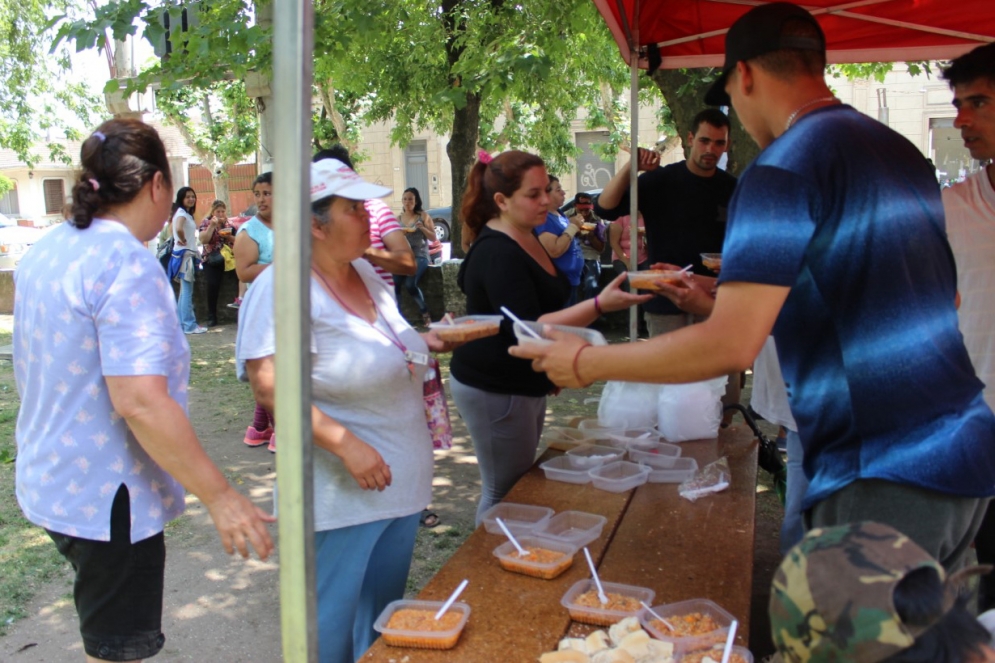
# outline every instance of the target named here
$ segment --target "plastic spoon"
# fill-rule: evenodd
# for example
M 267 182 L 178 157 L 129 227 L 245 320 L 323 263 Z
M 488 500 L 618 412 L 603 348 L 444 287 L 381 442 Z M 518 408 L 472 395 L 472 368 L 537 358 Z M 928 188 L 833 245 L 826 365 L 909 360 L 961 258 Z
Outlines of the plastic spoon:
M 640 604 L 654 617 L 662 622 L 672 633 L 676 635 L 676 630 L 670 622 L 654 611 L 650 605 L 643 601 L 640 601 Z
M 542 336 L 534 331 L 529 327 L 525 325 L 523 321 L 521 320 L 507 308 L 501 305 L 500 310 L 514 322 L 519 324 L 523 330 L 524 330 L 531 336 L 539 340 L 544 340 Z
M 455 323 L 451 313 L 447 312 L 443 317 L 441 321 L 446 324 L 451 326 L 455 325 Z
M 733 620 L 731 624 L 725 645 L 722 658 L 720 663 L 729 663 L 732 648 L 738 626 L 738 620 Z
M 677 272 L 680 274 L 683 273 L 689 273 L 689 270 L 693 267 L 693 263 L 689 264 Z
M 585 545 L 584 549 L 584 553 L 592 575 L 592 577 L 596 585 L 598 592 L 599 600 L 603 606 L 608 603 L 608 599 L 605 593 L 589 552 L 588 548 Z
M 468 579 L 464 579 L 439 610 L 434 617 L 436 621 L 440 619 L 468 585 Z
M 497 523 L 501 529 L 517 550 L 520 557 L 525 556 L 527 552 L 518 542 L 500 518 L 496 518 Z

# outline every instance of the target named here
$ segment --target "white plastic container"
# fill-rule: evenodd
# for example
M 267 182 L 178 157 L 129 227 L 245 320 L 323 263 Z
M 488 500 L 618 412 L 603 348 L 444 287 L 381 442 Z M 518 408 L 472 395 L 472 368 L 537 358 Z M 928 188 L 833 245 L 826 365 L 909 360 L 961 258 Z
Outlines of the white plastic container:
M 586 328 L 561 325 L 547 325 L 536 322 L 523 321 L 513 323 L 513 328 L 519 345 L 528 346 L 526 345 L 541 346 L 549 345 L 553 342 L 545 338 L 543 328 L 548 327 L 579 336 L 592 345 L 600 346 L 607 345 L 607 341 L 603 335 L 596 330 Z M 526 331 L 526 327 L 542 337 L 537 339 Z
M 576 464 L 578 463 L 570 456 L 562 455 L 553 458 L 542 463 L 539 467 L 544 471 L 546 479 L 576 484 L 585 484 L 591 481 L 589 473 L 590 467 Z
M 641 462 L 644 460 L 653 467 L 657 468 L 672 467 L 674 463 L 681 455 L 682 451 L 679 446 L 666 443 L 658 443 L 643 449 L 638 449 L 630 448 L 628 451 L 628 458 L 633 462 Z
M 533 533 L 535 530 L 545 526 L 554 513 L 553 509 L 546 507 L 527 505 L 506 502 L 502 502 L 495 505 L 486 511 L 483 518 L 484 527 L 488 533 L 505 536 L 497 522 L 497 518 L 501 519 L 510 532 L 516 537 Z
M 708 650 L 702 650 L 675 655 L 675 663 L 701 663 L 706 657 L 718 662 L 722 660 L 724 645 Z M 747 648 L 739 646 L 733 646 L 731 652 L 730 659 L 730 663 L 754 663 L 754 658 L 751 652 Z
M 639 619 L 644 628 L 654 637 L 660 640 L 673 643 L 676 652 L 682 653 L 711 648 L 716 645 L 724 646 L 730 625 L 734 619 L 732 615 L 715 603 L 706 599 L 694 599 L 660 606 L 654 606 L 653 610 L 662 617 L 673 623 L 671 619 L 696 613 L 709 616 L 715 623 L 717 628 L 707 633 L 683 637 L 675 637 L 669 633 L 652 614 L 645 610 L 639 615 Z
M 582 467 L 589 470 L 604 464 L 624 459 L 626 453 L 624 449 L 620 449 L 608 446 L 596 445 L 583 445 L 570 450 L 566 452 L 566 456 L 570 457 L 577 467 Z
M 434 331 L 441 341 L 465 342 L 498 334 L 500 330 L 500 324 L 504 317 L 500 315 L 470 315 L 456 318 L 450 323 L 439 321 L 430 324 L 429 328 Z
M 696 459 L 683 457 L 672 459 L 661 458 L 653 459 L 648 457 L 637 461 L 651 470 L 647 481 L 653 483 L 680 483 L 692 477 L 698 468 Z
M 628 610 L 603 607 L 597 604 L 590 606 L 577 604 L 578 597 L 592 591 L 596 592 L 597 588 L 593 580 L 585 579 L 579 581 L 572 586 L 561 599 L 561 603 L 569 612 L 572 619 L 582 623 L 606 626 L 610 626 L 625 618 L 638 616 L 644 609 L 639 605 L 640 601 L 651 604 L 655 594 L 652 589 L 602 581 L 602 586 L 606 594 L 613 594 L 633 600 L 633 610 Z
M 540 539 L 547 539 L 576 546 L 578 549 L 591 543 L 600 536 L 607 521 L 606 517 L 579 511 L 564 511 L 553 516 L 541 530 L 536 530 L 535 536 Z
M 557 558 L 546 562 L 536 561 L 519 555 L 517 549 L 511 541 L 507 541 L 493 550 L 493 554 L 497 557 L 502 567 L 507 571 L 549 580 L 559 576 L 571 566 L 578 547 L 572 544 L 533 536 L 525 536 L 518 538 L 519 544 L 525 549 L 529 551 L 540 549 L 560 554 Z
M 406 609 L 435 613 L 444 605 L 443 601 L 397 600 L 390 603 L 379 616 L 373 626 L 374 630 L 382 634 L 384 640 L 389 646 L 444 650 L 454 648 L 470 615 L 470 606 L 461 602 L 454 602 L 447 611 L 446 615 L 456 613 L 461 616 L 457 624 L 445 630 L 417 630 L 390 628 L 387 625 L 394 613 Z
M 584 444 L 594 444 L 595 438 L 576 428 L 566 427 L 551 427 L 544 430 L 543 437 L 548 447 L 566 450 Z
M 626 461 L 617 461 L 592 469 L 590 473 L 593 485 L 597 488 L 611 492 L 624 492 L 647 482 L 651 469 L 646 466 Z
M 660 443 L 662 439 L 656 430 L 651 428 L 635 428 L 614 432 L 607 433 L 612 446 L 618 446 L 630 450 L 636 449 L 637 450 L 649 449 Z

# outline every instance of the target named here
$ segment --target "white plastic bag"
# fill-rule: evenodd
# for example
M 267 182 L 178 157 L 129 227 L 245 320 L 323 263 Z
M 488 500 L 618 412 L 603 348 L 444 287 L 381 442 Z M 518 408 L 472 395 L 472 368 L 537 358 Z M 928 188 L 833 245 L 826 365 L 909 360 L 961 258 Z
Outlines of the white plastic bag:
M 657 423 L 657 404 L 661 385 L 630 382 L 609 381 L 603 391 L 598 410 L 598 419 L 606 428 L 653 428 Z
M 690 440 L 716 438 L 722 417 L 721 397 L 725 392 L 727 375 L 696 383 L 660 385 L 659 389 L 658 410 L 658 428 L 661 434 L 667 441 L 678 442 Z
M 731 473 L 726 457 L 723 456 L 695 473 L 691 478 L 681 483 L 679 487 L 680 496 L 693 502 L 706 495 L 722 491 L 730 487 Z

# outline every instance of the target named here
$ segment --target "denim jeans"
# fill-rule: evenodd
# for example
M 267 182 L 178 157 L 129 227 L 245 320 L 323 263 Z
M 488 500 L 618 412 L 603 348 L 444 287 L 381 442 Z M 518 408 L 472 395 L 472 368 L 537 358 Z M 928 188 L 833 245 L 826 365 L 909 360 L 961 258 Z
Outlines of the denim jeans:
M 315 532 L 315 553 L 319 655 L 320 663 L 353 663 L 370 647 L 378 635 L 372 628 L 377 617 L 390 602 L 403 598 L 421 513 L 376 521 L 336 529 Z
M 584 300 L 593 298 L 598 294 L 601 271 L 601 264 L 599 258 L 594 260 L 585 260 L 582 274 L 581 291 L 581 299 Z
M 801 439 L 798 433 L 787 428 L 786 444 L 787 448 L 787 486 L 785 504 L 785 513 L 780 534 L 780 549 L 782 556 L 786 555 L 789 549 L 801 541 L 805 532 L 802 511 L 802 503 L 810 481 L 805 474 L 802 466 L 803 456 Z
M 428 267 L 429 263 L 428 259 L 419 255 L 416 259 L 416 272 L 413 276 L 399 275 L 393 275 L 395 283 L 395 295 L 400 304 L 402 290 L 406 290 L 411 296 L 417 305 L 421 313 L 426 314 L 428 310 L 423 294 L 418 285 Z
M 193 332 L 198 326 L 193 307 L 193 290 L 194 282 L 180 278 L 180 290 L 178 300 L 178 313 L 182 331 L 187 332 Z

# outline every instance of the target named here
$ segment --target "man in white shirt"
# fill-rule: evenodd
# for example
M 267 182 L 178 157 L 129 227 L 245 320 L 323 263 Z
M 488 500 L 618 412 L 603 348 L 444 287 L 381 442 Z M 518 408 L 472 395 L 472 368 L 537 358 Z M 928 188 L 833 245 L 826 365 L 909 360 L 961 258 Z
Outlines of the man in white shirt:
M 943 201 L 949 242 L 955 257 L 959 300 L 958 319 L 967 349 L 978 376 L 985 383 L 984 396 L 989 406 L 995 408 L 995 262 L 992 257 L 995 252 L 995 150 L 995 42 L 978 48 L 954 60 L 943 74 L 955 93 L 953 103 L 957 110 L 954 126 L 959 129 L 972 158 L 990 163 L 964 181 L 943 191 Z M 995 510 L 990 507 L 975 540 L 979 563 L 995 563 Z M 995 607 L 995 578 L 990 575 L 982 577 L 979 600 L 979 612 Z

